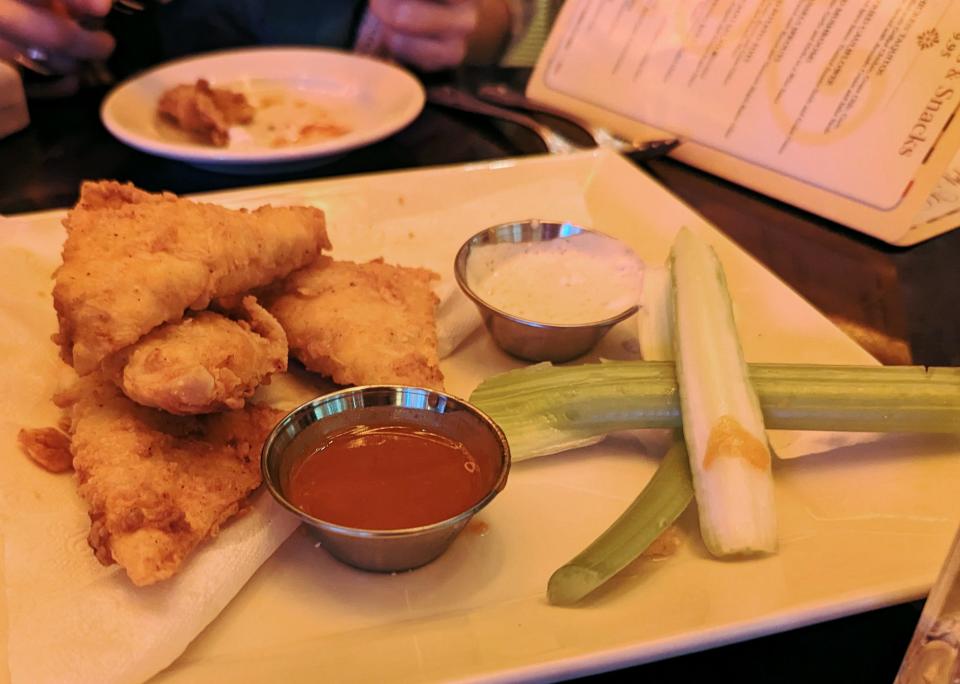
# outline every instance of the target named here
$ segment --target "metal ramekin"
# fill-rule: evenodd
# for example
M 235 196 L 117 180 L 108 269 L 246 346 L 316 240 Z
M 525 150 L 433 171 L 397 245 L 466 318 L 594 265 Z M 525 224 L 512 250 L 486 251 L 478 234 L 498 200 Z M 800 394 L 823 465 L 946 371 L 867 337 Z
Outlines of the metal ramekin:
M 463 244 L 455 257 L 454 271 L 457 282 L 462 290 L 476 305 L 487 329 L 496 343 L 505 351 L 524 360 L 562 362 L 579 357 L 592 349 L 613 326 L 635 314 L 639 307 L 635 305 L 611 317 L 602 320 L 580 324 L 546 324 L 521 318 L 494 307 L 479 296 L 470 286 L 467 276 L 467 266 L 473 249 L 478 246 L 502 243 L 516 243 L 546 241 L 573 236 L 577 234 L 595 232 L 572 224 L 529 219 L 524 221 L 502 224 L 480 231 Z
M 412 569 L 430 562 L 442 554 L 472 517 L 489 503 L 505 486 L 510 466 L 509 446 L 501 429 L 486 415 L 466 402 L 444 393 L 428 389 L 402 386 L 361 386 L 347 389 L 316 398 L 293 410 L 274 429 L 264 444 L 261 465 L 264 482 L 275 499 L 288 510 L 299 517 L 334 557 L 352 566 L 370 571 L 391 572 Z M 422 427 L 463 443 L 469 451 L 492 450 L 499 455 L 500 468 L 489 492 L 477 503 L 455 516 L 432 524 L 413 528 L 382 530 L 351 528 L 317 519 L 307 514 L 288 501 L 284 492 L 292 465 L 322 445 L 327 436 L 357 425 L 379 426 L 399 424 Z

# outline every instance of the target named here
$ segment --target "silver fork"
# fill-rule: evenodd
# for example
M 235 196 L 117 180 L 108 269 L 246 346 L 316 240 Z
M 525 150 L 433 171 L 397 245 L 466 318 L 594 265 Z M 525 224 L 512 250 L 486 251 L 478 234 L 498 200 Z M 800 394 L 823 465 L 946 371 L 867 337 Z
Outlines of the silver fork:
M 645 157 L 664 155 L 678 145 L 680 141 L 676 139 L 651 140 L 627 139 L 614 134 L 605 128 L 591 123 L 578 116 L 531 98 L 503 84 L 486 84 L 477 89 L 477 96 L 483 100 L 501 105 L 549 115 L 570 123 L 586 132 L 598 147 L 608 148 L 628 156 L 638 152 Z
M 432 103 L 467 112 L 489 116 L 510 122 L 529 130 L 540 139 L 551 154 L 565 154 L 581 149 L 552 129 L 526 115 L 485 102 L 467 92 L 449 85 L 433 86 L 427 90 L 427 98 Z
M 144 3 L 137 0 L 115 0 L 113 4 L 112 9 L 121 13 L 130 14 L 142 11 L 146 8 Z

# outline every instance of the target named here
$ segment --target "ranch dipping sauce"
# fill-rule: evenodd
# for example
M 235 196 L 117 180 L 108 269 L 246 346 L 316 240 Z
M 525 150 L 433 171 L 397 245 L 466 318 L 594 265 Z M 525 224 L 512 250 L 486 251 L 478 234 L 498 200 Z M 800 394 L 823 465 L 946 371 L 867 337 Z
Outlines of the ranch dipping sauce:
M 466 279 L 470 288 L 492 307 L 517 318 L 549 325 L 570 325 L 592 323 L 611 318 L 637 304 L 641 294 L 643 263 L 630 248 L 616 239 L 598 233 L 584 232 L 570 236 L 535 242 L 504 242 L 473 247 L 467 264 Z

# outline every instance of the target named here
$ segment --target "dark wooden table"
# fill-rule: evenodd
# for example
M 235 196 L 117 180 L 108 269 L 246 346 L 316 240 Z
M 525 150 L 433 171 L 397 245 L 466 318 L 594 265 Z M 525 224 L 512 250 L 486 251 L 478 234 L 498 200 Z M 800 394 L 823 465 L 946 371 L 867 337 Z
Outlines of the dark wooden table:
M 765 264 L 885 363 L 960 364 L 960 230 L 908 249 L 896 249 L 669 160 L 657 160 L 646 164 L 650 173 Z M 115 141 L 102 126 L 97 115 L 103 91 L 89 91 L 67 101 L 32 103 L 30 128 L 0 141 L 0 213 L 8 214 L 69 206 L 75 201 L 80 181 L 89 178 L 112 178 L 132 182 L 146 189 L 186 193 L 244 186 L 295 178 L 310 178 L 482 160 L 538 152 L 535 142 L 484 120 L 428 107 L 408 129 L 382 142 L 354 152 L 321 169 L 284 178 L 219 175 L 137 152 Z M 892 682 L 922 605 L 919 601 L 881 609 L 746 642 L 594 676 L 590 680 L 694 681 L 791 682 Z M 495 75 L 518 83 L 526 74 L 505 71 Z M 460 75 L 469 82 L 490 73 Z

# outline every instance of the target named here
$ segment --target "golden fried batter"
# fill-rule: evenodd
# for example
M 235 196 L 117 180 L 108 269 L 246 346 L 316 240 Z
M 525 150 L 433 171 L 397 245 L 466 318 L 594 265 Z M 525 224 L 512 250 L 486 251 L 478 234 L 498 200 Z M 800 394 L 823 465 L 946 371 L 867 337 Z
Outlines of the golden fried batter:
M 260 484 L 260 452 L 264 440 L 283 413 L 266 407 L 249 406 L 241 410 L 199 417 L 178 417 L 137 405 L 122 395 L 117 387 L 98 373 L 83 378 L 59 403 L 71 406 L 71 449 L 80 495 L 88 504 L 91 527 L 88 540 L 101 564 L 119 563 L 135 585 L 144 586 L 169 578 L 178 570 L 186 557 L 206 538 L 216 536 L 221 525 L 243 507 L 248 494 Z
M 31 460 L 50 472 L 57 473 L 65 472 L 72 469 L 72 456 L 70 452 L 70 438 L 58 429 L 46 427 L 48 428 L 22 429 L 18 432 L 18 442 L 21 448 Z
M 205 142 L 222 147 L 229 143 L 229 126 L 250 123 L 253 119 L 255 111 L 243 94 L 222 88 L 212 88 L 206 79 L 200 79 L 194 84 L 178 85 L 164 92 L 157 103 L 158 113 L 178 127 Z
M 166 324 L 155 329 L 133 345 L 114 354 L 104 362 L 104 367 L 127 396 L 142 405 L 159 408 L 174 414 L 187 415 L 242 408 L 247 397 L 251 396 L 260 384 L 269 382 L 270 374 L 284 372 L 287 367 L 288 350 L 286 335 L 277 321 L 250 296 L 246 296 L 232 313 L 238 320 L 210 311 L 199 312 L 178 322 Z
M 53 293 L 60 329 L 54 340 L 60 344 L 63 357 L 82 375 L 95 371 L 106 356 L 132 344 L 161 324 L 180 320 L 187 309 L 202 310 L 216 297 L 236 295 L 270 283 L 315 260 L 322 249 L 330 248 L 322 210 L 309 207 L 262 207 L 254 211 L 238 210 L 180 199 L 169 193 L 154 195 L 117 182 L 84 183 L 79 202 L 64 221 L 68 234 Z
M 317 262 L 290 275 L 265 305 L 286 330 L 291 353 L 309 369 L 330 376 L 338 384 L 405 384 L 441 389 L 444 380 L 439 366 L 435 312 L 438 300 L 431 286 L 437 275 L 426 269 L 389 265 L 378 259 L 362 264 L 321 257 Z

